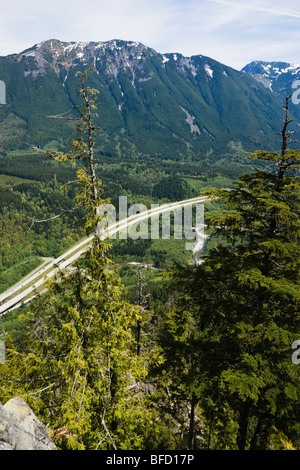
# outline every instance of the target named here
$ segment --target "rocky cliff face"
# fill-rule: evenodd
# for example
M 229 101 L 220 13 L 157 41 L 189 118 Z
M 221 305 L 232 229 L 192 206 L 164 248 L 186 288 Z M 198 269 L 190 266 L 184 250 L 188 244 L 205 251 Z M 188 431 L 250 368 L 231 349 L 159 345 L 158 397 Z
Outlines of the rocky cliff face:
M 21 57 L 34 58 L 34 66 L 32 62 L 28 70 L 23 73 L 27 74 L 31 74 L 35 77 L 40 73 L 45 73 L 45 65 L 48 64 L 59 74 L 62 68 L 67 72 L 73 67 L 80 64 L 86 66 L 93 64 L 96 70 L 99 60 L 107 76 L 111 75 L 116 78 L 120 70 L 129 69 L 134 76 L 136 70 L 142 70 L 145 60 L 156 53 L 151 49 L 138 42 L 114 40 L 103 42 L 62 42 L 56 39 L 53 39 L 44 41 L 21 53 Z
M 50 438 L 47 428 L 38 420 L 32 411 L 22 399 L 18 398 L 13 398 L 7 402 L 4 406 L 0 404 L 0 450 L 58 450 Z

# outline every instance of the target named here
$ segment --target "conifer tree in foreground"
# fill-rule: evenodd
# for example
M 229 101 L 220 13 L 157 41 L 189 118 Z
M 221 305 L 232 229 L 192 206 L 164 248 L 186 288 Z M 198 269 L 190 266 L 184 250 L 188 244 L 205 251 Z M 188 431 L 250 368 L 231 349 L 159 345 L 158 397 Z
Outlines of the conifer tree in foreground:
M 169 365 L 181 373 L 181 389 L 185 386 L 185 394 L 190 397 L 195 396 L 208 432 L 201 446 L 220 449 L 265 449 L 282 448 L 300 447 L 298 423 L 300 414 L 300 367 L 292 362 L 292 342 L 300 339 L 300 316 L 299 181 L 300 151 L 287 149 L 292 137 L 288 129 L 290 121 L 288 114 L 289 102 L 286 98 L 284 126 L 281 132 L 282 146 L 280 154 L 263 151 L 254 152 L 251 158 L 260 160 L 260 166 L 251 174 L 242 175 L 233 190 L 212 190 L 206 194 L 224 204 L 224 209 L 213 215 L 207 215 L 206 222 L 220 241 L 217 247 L 210 249 L 202 264 L 194 268 L 177 268 L 173 274 L 173 280 L 181 295 L 177 309 L 166 318 L 164 335 L 165 341 L 165 353 L 170 359 Z
M 33 301 L 26 319 L 29 329 L 25 349 L 19 354 L 12 351 L 7 354 L 18 360 L 18 394 L 26 399 L 37 415 L 54 433 L 55 441 L 59 448 L 74 449 L 139 449 L 145 446 L 144 440 L 155 434 L 155 426 L 148 411 L 142 404 L 142 399 L 135 391 L 137 383 L 147 375 L 147 364 L 142 354 L 137 357 L 134 328 L 140 319 L 140 310 L 122 299 L 122 290 L 119 279 L 112 267 L 106 242 L 94 236 L 91 246 L 82 257 L 73 270 L 59 273 L 55 279 L 48 282 L 48 292 Z M 58 161 L 80 161 L 80 167 L 77 172 L 78 189 L 75 206 L 85 209 L 84 225 L 87 235 L 95 234 L 98 222 L 97 209 L 103 201 L 101 183 L 97 177 L 94 155 L 95 132 L 96 128 L 93 123 L 93 113 L 97 91 L 86 86 L 87 71 L 80 74 L 81 84 L 79 95 L 82 100 L 80 126 L 80 137 L 75 139 L 68 154 L 50 152 L 50 156 Z

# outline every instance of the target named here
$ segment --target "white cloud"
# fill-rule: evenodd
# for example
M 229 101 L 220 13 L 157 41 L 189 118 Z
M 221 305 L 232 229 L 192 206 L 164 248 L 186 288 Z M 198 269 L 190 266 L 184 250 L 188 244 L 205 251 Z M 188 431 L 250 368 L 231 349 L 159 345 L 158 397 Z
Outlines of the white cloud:
M 236 8 L 250 10 L 258 11 L 268 13 L 273 15 L 286 16 L 296 18 L 300 18 L 300 12 L 298 8 L 297 10 L 291 9 L 283 8 L 275 2 L 272 4 L 255 0 L 242 3 L 237 1 L 225 0 L 208 0 L 208 1 L 221 4 L 233 6 Z
M 300 37 L 299 26 L 300 8 L 297 0 L 290 0 L 286 8 L 279 0 L 269 1 L 247 0 L 243 1 L 231 0 L 88 0 L 81 2 L 74 0 L 52 0 L 51 2 L 11 0 L 1 7 L 0 26 L 0 55 L 19 52 L 45 39 L 55 38 L 65 41 L 106 41 L 112 39 L 121 39 L 139 41 L 161 53 L 170 52 L 178 52 L 187 56 L 199 54 L 206 55 L 239 69 L 248 62 L 255 59 L 292 61 L 299 62 L 298 46 Z

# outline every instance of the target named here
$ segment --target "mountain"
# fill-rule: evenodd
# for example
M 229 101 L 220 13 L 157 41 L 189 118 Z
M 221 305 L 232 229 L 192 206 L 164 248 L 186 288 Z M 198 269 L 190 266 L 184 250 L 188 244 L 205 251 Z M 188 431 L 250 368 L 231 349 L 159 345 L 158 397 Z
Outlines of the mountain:
M 283 103 L 287 96 L 292 94 L 292 98 L 290 102 L 290 108 L 291 112 L 296 119 L 300 121 L 300 107 L 299 92 L 297 91 L 300 87 L 300 82 L 296 82 L 300 80 L 300 64 L 293 64 L 285 62 L 276 62 L 254 61 L 246 65 L 246 66 L 241 70 L 254 78 L 268 89 Z
M 74 122 L 48 117 L 72 111 L 76 115 L 78 80 L 75 72 L 84 70 L 91 65 L 96 71 L 89 76 L 89 84 L 99 90 L 98 111 L 98 124 L 101 128 L 98 147 L 103 154 L 122 157 L 139 156 L 152 156 L 180 160 L 184 159 L 201 160 L 212 154 L 217 155 L 225 151 L 230 143 L 239 141 L 248 152 L 260 148 L 273 149 L 278 147 L 278 138 L 275 133 L 280 125 L 282 110 L 279 100 L 272 92 L 248 73 L 234 69 L 202 55 L 186 57 L 178 53 L 161 54 L 138 42 L 115 40 L 104 42 L 63 42 L 53 39 L 40 43 L 18 54 L 0 57 L 0 79 L 6 83 L 6 105 L 0 106 L 0 145 L 2 152 L 17 148 L 25 148 L 29 144 L 62 148 L 69 143 L 74 133 Z

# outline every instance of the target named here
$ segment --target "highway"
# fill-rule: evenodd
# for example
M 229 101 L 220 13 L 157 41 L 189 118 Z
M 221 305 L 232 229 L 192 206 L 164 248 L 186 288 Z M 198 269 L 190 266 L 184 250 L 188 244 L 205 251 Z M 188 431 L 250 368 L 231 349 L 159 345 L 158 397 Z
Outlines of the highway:
M 19 306 L 23 303 L 29 302 L 36 294 L 37 289 L 43 291 L 43 286 L 47 280 L 53 277 L 58 271 L 66 268 L 76 261 L 90 246 L 92 241 L 96 235 L 86 238 L 64 253 L 56 259 L 46 259 L 42 265 L 33 271 L 16 284 L 1 294 L 0 295 L 0 316 Z M 190 205 L 203 204 L 208 198 L 201 196 L 173 203 L 160 205 L 160 206 L 123 219 L 108 226 L 101 234 L 97 234 L 102 239 L 111 237 L 115 234 L 125 229 L 146 219 Z M 199 232 L 197 232 L 198 249 L 200 240 L 200 247 L 204 238 L 199 237 Z

